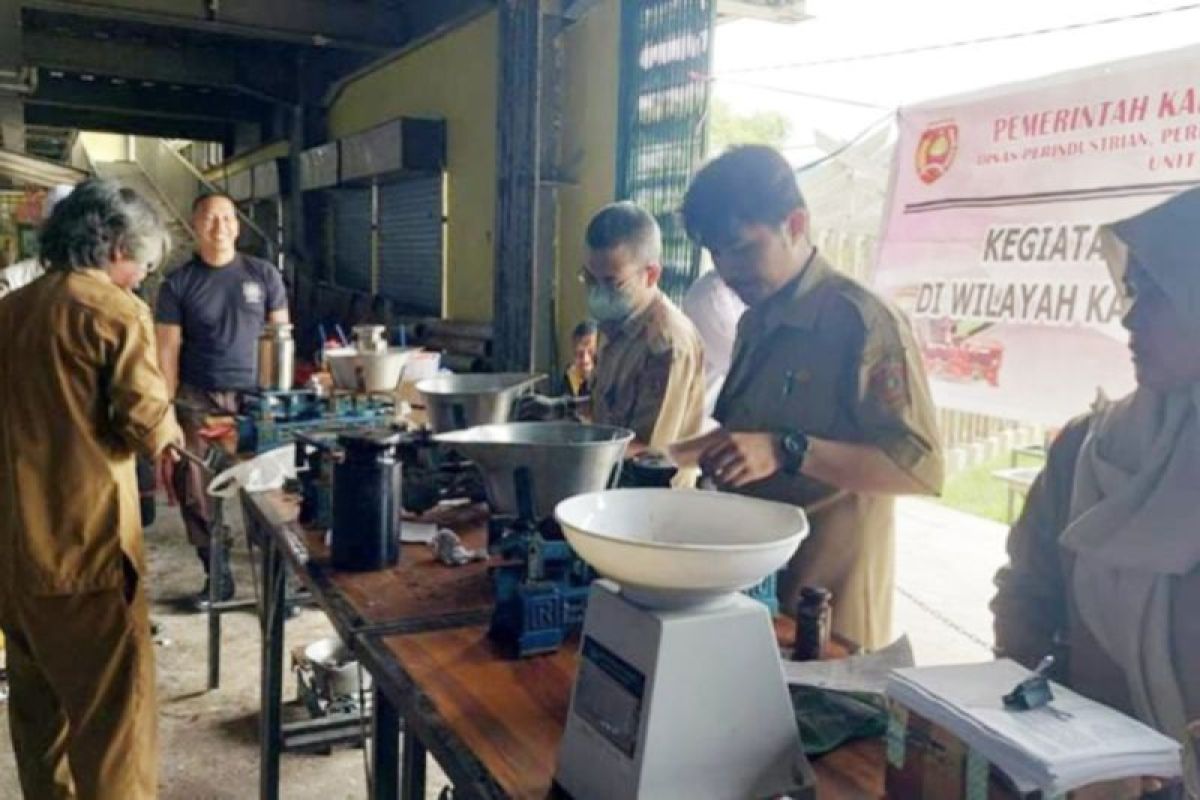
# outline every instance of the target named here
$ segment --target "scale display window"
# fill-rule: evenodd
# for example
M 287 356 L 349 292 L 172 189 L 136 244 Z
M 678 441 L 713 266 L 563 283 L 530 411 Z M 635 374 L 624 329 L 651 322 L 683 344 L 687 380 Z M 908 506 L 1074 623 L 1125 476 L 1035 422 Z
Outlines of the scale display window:
M 583 641 L 581 663 L 576 690 L 575 712 L 587 723 L 627 757 L 633 758 L 637 748 L 641 714 L 646 683 L 644 674 L 606 647 L 588 635 Z

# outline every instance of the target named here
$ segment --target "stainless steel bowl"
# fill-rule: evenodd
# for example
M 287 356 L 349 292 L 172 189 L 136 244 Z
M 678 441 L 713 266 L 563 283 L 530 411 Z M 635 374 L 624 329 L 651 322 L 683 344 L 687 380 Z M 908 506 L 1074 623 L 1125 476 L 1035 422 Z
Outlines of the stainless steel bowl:
M 507 422 L 516 400 L 531 390 L 545 376 L 525 373 L 492 373 L 485 374 L 442 375 L 420 381 L 415 388 L 424 398 L 430 425 L 435 432 L 443 433 L 481 425 Z
M 519 495 L 522 482 L 528 487 L 532 509 L 536 519 L 549 518 L 558 502 L 571 496 L 606 489 L 615 478 L 615 472 L 634 433 L 619 427 L 563 422 L 529 422 L 479 426 L 436 436 L 436 441 L 472 460 L 481 471 L 490 504 L 496 513 L 516 515 L 522 513 Z

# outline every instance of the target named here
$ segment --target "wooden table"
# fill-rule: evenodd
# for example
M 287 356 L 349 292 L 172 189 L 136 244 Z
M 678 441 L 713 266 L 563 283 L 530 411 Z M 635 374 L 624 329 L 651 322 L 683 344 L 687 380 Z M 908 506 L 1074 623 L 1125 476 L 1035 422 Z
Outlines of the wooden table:
M 295 525 L 295 502 L 278 491 L 244 496 L 248 524 L 257 525 L 264 537 L 263 661 L 262 766 L 261 798 L 273 800 L 279 796 L 279 714 L 282 684 L 283 571 L 285 563 L 297 572 L 374 680 L 374 782 L 377 798 L 424 799 L 426 750 L 433 755 L 455 786 L 456 798 L 544 798 L 552 795 L 552 778 L 578 660 L 574 642 L 550 655 L 514 661 L 499 654 L 486 635 L 492 597 L 484 563 L 449 569 L 435 562 L 425 545 L 404 545 L 396 568 L 370 573 L 340 573 L 330 569 L 323 537 Z M 853 743 L 814 761 L 819 797 L 834 800 L 883 796 L 883 749 L 878 740 Z M 478 507 L 441 520 L 475 548 L 486 540 L 484 520 Z M 782 642 L 791 641 L 791 624 L 782 618 L 775 627 Z M 400 717 L 404 718 L 403 772 L 398 761 Z

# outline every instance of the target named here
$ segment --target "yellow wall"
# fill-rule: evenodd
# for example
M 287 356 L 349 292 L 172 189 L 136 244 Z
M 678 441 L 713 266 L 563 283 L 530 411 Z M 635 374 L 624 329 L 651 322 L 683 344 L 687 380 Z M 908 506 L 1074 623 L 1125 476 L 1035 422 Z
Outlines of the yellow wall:
M 93 163 L 103 163 L 128 160 L 128 137 L 121 134 L 88 131 L 80 133 L 79 139 Z
M 584 290 L 578 279 L 584 256 L 584 232 L 591 217 L 600 207 L 614 200 L 616 171 L 620 9 L 619 0 L 605 0 L 567 31 L 565 40 L 563 154 L 564 171 L 578 182 L 560 189 L 557 325 L 560 361 L 565 361 L 571 352 L 570 335 L 575 325 L 586 317 Z
M 469 321 L 488 321 L 492 316 L 493 229 L 495 217 L 496 170 L 497 14 L 491 11 L 448 34 L 410 52 L 347 85 L 330 109 L 330 138 L 340 138 L 401 116 L 441 118 L 447 122 L 448 145 L 446 278 L 444 306 L 446 317 Z
M 383 66 L 347 85 L 330 109 L 330 138 L 341 137 L 403 115 L 445 118 L 448 132 L 446 317 L 480 322 L 493 318 L 493 230 L 495 218 L 498 20 L 496 12 L 489 12 L 462 27 Z M 578 183 L 561 187 L 557 270 L 559 290 L 557 300 L 560 358 L 569 351 L 569 332 L 585 314 L 582 288 L 576 277 L 582 262 L 584 229 L 594 211 L 614 198 L 619 50 L 619 0 L 605 0 L 566 33 L 564 75 L 563 172 Z

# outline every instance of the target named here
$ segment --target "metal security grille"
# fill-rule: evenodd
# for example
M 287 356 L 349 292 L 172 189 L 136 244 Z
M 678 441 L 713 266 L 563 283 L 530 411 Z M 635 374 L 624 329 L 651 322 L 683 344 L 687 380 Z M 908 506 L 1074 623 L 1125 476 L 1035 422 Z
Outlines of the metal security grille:
M 367 188 L 348 188 L 331 191 L 334 226 L 334 279 L 336 284 L 345 288 L 366 292 L 371 290 L 372 239 L 371 218 L 371 190 Z
M 678 212 L 690 177 L 704 156 L 709 84 L 716 0 L 622 0 L 622 55 L 619 120 L 618 196 L 637 202 L 654 214 L 662 229 L 664 242 L 662 289 L 678 301 L 699 272 L 699 250 L 688 241 Z
M 443 262 L 443 180 L 441 175 L 396 181 L 379 186 L 378 292 L 394 301 L 398 310 L 403 313 L 440 316 L 442 312 Z

